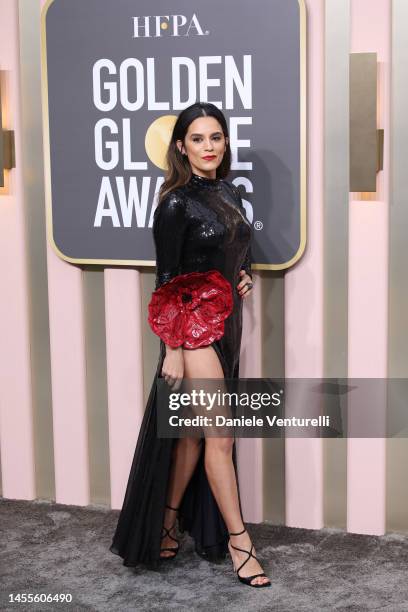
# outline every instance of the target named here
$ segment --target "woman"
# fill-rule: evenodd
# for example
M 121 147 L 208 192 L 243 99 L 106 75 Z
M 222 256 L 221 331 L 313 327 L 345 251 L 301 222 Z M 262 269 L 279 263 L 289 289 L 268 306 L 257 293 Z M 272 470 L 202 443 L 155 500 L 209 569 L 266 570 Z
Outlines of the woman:
M 251 226 L 247 219 L 238 189 L 225 178 L 230 171 L 231 153 L 225 116 L 215 105 L 208 103 L 195 103 L 181 112 L 175 124 L 167 154 L 168 173 L 159 193 L 159 202 L 154 214 L 153 233 L 156 250 L 156 291 L 184 273 L 218 270 L 230 284 L 232 293 L 232 312 L 225 320 L 224 335 L 206 346 L 195 348 L 173 347 L 160 340 L 160 356 L 138 440 L 123 505 L 110 550 L 123 558 L 124 565 L 134 566 L 142 562 L 151 567 L 157 567 L 158 561 L 174 559 L 179 549 L 179 542 L 176 536 L 176 518 L 181 531 L 187 530 L 194 539 L 196 552 L 206 559 L 216 562 L 224 558 L 228 549 L 240 582 L 256 587 L 271 586 L 255 555 L 255 550 L 243 523 L 237 478 L 235 441 L 233 437 L 219 437 L 167 439 L 158 438 L 156 434 L 158 402 L 156 385 L 158 377 L 164 377 L 169 387 L 175 389 L 183 378 L 238 378 L 242 323 L 242 300 L 248 298 L 252 290 L 251 257 Z

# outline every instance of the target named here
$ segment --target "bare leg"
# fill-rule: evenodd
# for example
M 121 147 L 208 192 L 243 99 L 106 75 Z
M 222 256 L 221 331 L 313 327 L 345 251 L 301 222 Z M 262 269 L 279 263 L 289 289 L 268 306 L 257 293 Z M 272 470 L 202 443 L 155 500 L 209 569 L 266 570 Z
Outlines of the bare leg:
M 205 467 L 210 486 L 229 532 L 240 532 L 244 527 L 240 511 L 236 478 L 232 457 L 233 438 L 208 437 L 205 441 Z M 184 352 L 185 376 L 189 378 L 225 378 L 218 356 L 213 347 L 210 346 Z M 257 560 L 251 557 L 239 573 L 243 578 L 263 571 Z M 241 535 L 232 537 L 231 543 L 235 546 L 248 550 L 252 547 L 249 533 L 245 532 Z M 244 553 L 235 550 L 230 547 L 230 552 L 236 568 L 249 557 Z M 259 584 L 270 581 L 265 577 L 258 577 L 252 580 L 252 584 Z M 255 548 L 252 554 L 256 554 Z
M 198 438 L 190 438 L 180 438 L 175 444 L 172 460 L 167 497 L 167 504 L 173 508 L 178 508 L 183 496 L 184 492 L 196 466 L 201 450 L 201 446 L 202 440 Z M 177 512 L 166 507 L 163 525 L 169 529 L 174 524 Z M 161 540 L 161 548 L 176 546 L 175 541 L 167 536 Z M 159 556 L 173 556 L 172 551 L 162 551 Z M 174 529 L 169 532 L 175 538 Z

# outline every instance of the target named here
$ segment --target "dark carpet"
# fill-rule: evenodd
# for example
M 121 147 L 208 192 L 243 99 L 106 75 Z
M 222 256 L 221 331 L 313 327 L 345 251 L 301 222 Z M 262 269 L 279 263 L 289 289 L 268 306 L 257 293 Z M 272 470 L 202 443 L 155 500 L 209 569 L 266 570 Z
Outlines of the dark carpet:
M 34 611 L 77 610 L 126 612 L 135 610 L 220 611 L 277 611 L 282 612 L 383 610 L 389 612 L 408 612 L 408 535 L 392 533 L 380 537 L 349 534 L 337 529 L 310 530 L 265 524 L 255 525 L 247 524 L 259 558 L 272 582 L 272 587 L 261 589 L 250 588 L 238 582 L 229 557 L 219 565 L 208 563 L 195 554 L 192 540 L 184 533 L 181 551 L 175 561 L 164 562 L 159 572 L 123 567 L 121 558 L 111 553 L 109 547 L 119 512 L 96 507 L 83 508 L 39 501 L 0 500 L 1 549 L 0 554 L 0 611 Z M 49 602 L 11 603 L 10 595 L 31 595 L 55 597 Z M 72 602 L 57 602 L 58 594 L 72 594 Z

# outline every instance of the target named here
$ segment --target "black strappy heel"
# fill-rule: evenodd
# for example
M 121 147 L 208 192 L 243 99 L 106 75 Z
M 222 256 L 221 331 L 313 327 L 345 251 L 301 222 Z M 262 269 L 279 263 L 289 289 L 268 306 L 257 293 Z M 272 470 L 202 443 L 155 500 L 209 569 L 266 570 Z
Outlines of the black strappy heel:
M 161 540 L 167 536 L 177 543 L 178 545 L 177 547 L 168 547 L 160 548 L 160 552 L 165 551 L 170 551 L 174 554 L 163 556 L 160 554 L 160 559 L 167 560 L 175 558 L 179 550 L 179 544 L 179 540 L 171 535 L 170 532 L 176 525 L 176 520 L 171 527 L 167 528 L 164 526 L 161 528 L 166 532 L 161 536 Z M 174 508 L 166 504 L 166 508 L 176 511 L 180 508 Z
M 257 577 L 267 577 L 265 573 L 259 573 L 255 575 L 247 577 L 243 577 L 239 575 L 239 571 L 248 561 L 252 557 L 257 560 L 258 560 L 256 556 L 252 553 L 254 547 L 252 542 L 250 551 L 240 548 L 235 546 L 230 543 L 231 547 L 239 551 L 247 553 L 248 557 L 236 570 L 234 562 L 233 563 L 234 572 L 236 572 L 238 578 L 242 583 L 252 587 L 267 587 L 271 586 L 271 582 L 258 583 L 252 584 L 252 580 Z M 243 531 L 236 533 L 229 533 L 229 536 L 235 536 L 243 534 L 247 530 L 244 527 Z

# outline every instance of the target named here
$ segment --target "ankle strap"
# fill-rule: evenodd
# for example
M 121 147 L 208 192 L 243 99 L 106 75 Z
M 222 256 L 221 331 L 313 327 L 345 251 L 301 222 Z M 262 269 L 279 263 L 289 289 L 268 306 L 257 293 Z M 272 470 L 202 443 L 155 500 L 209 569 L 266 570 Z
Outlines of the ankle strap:
M 245 526 L 243 530 L 243 531 L 236 533 L 229 532 L 230 537 L 231 536 L 234 536 L 243 534 L 246 530 Z
M 178 508 L 174 508 L 167 504 L 166 503 L 166 507 L 172 510 L 177 511 L 180 509 Z

